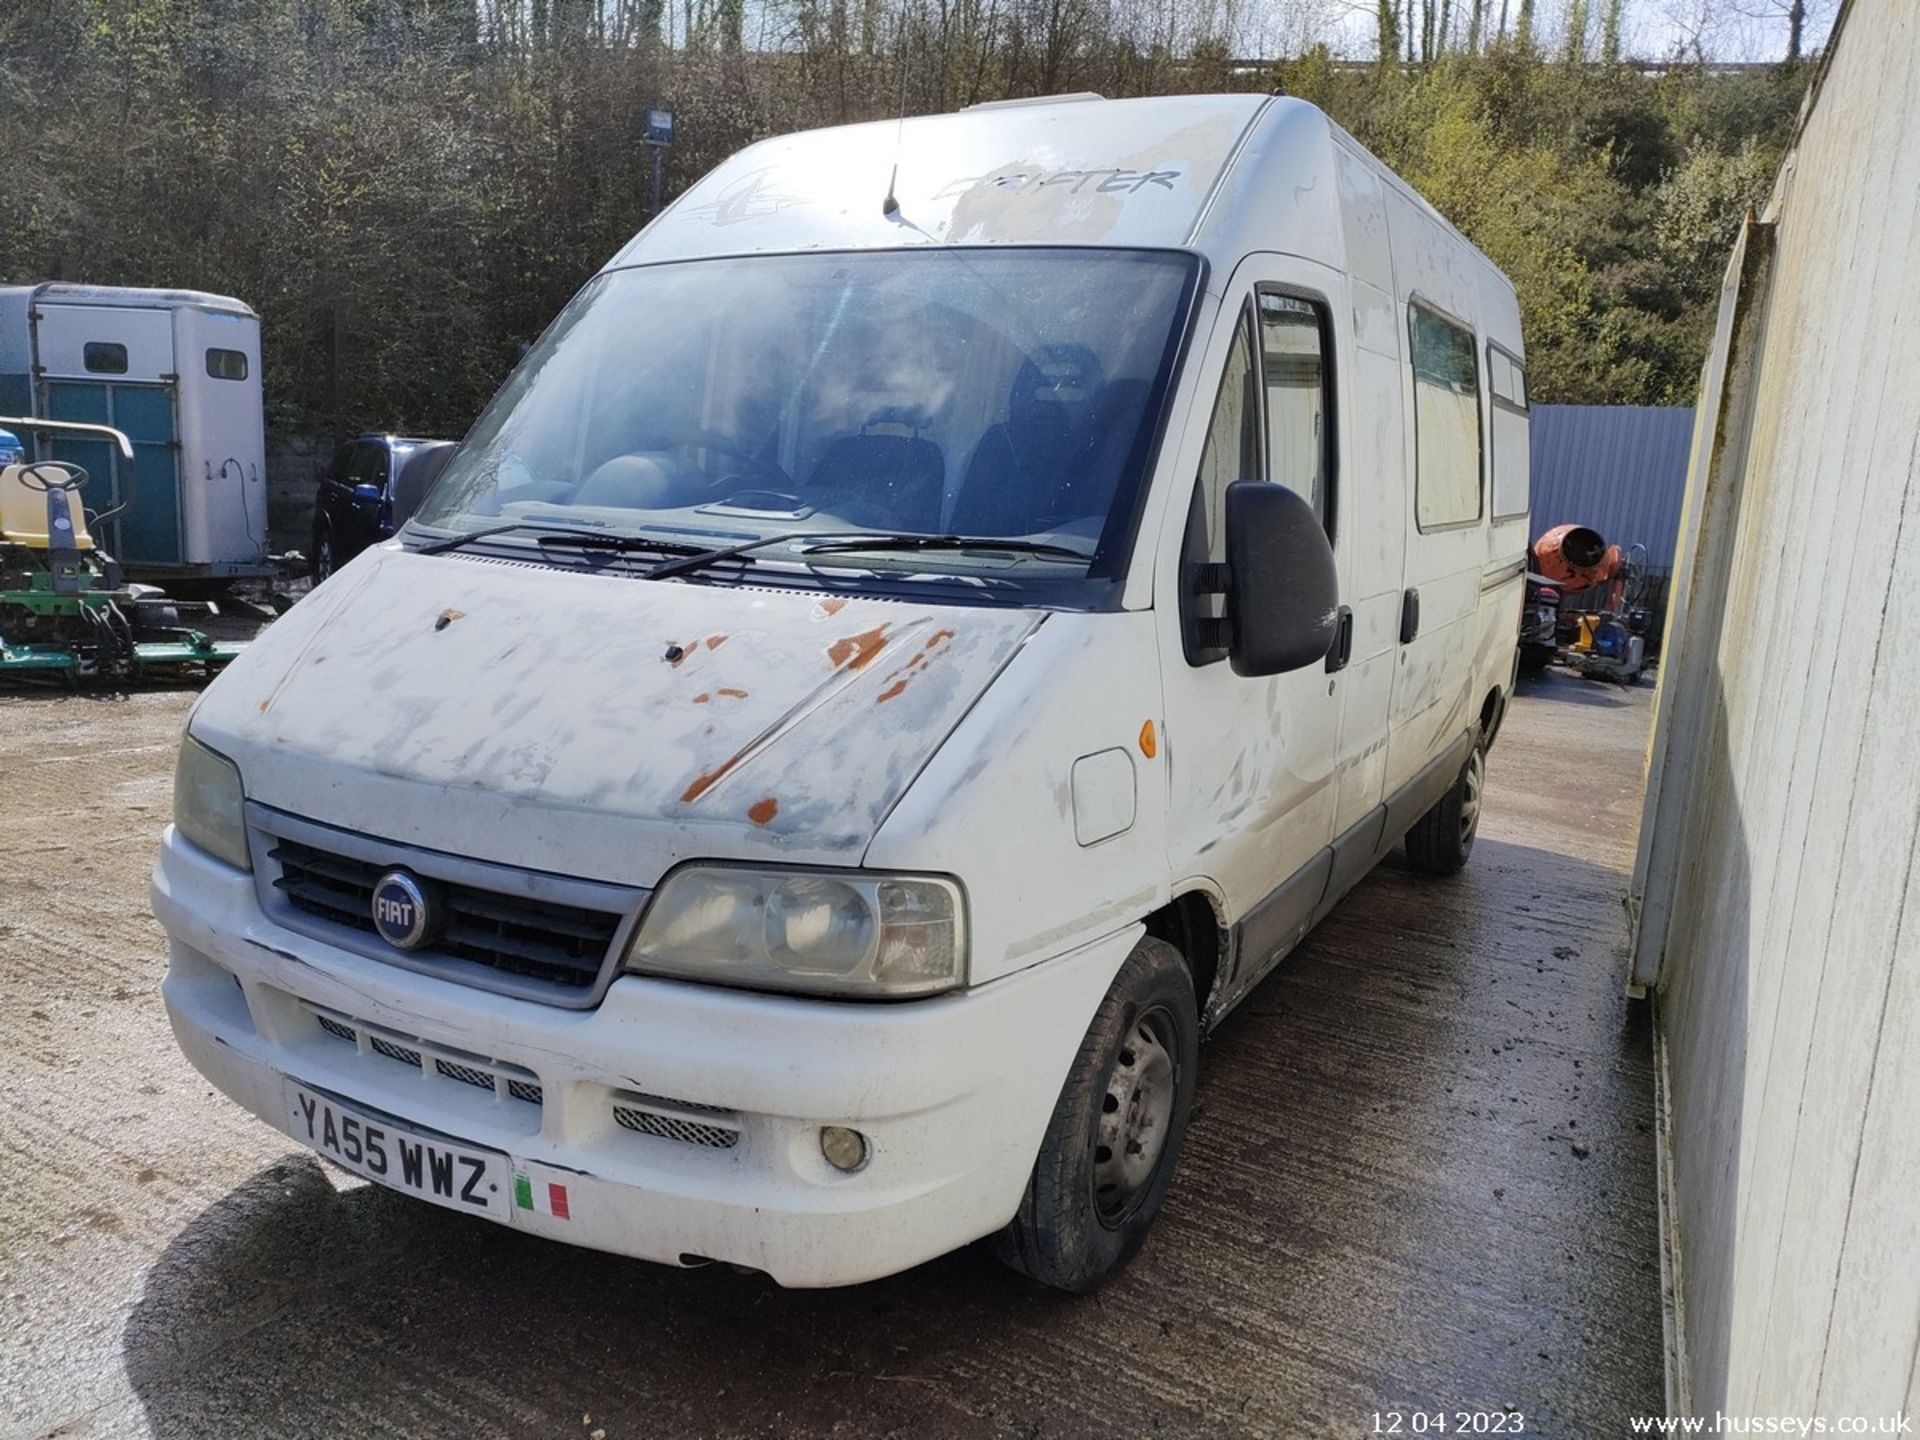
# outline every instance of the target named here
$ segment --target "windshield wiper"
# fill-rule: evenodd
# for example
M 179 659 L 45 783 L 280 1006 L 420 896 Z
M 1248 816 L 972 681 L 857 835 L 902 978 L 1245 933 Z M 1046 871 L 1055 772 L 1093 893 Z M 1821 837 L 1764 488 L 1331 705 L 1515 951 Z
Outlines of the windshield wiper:
M 415 554 L 435 554 L 455 550 L 484 539 L 510 533 L 528 531 L 539 532 L 538 544 L 621 551 L 652 551 L 672 555 L 698 555 L 706 553 L 705 547 L 635 535 L 627 535 L 592 529 L 559 527 L 524 521 L 477 529 L 420 546 Z
M 900 534 L 840 539 L 808 546 L 802 553 L 807 554 L 869 550 L 881 551 L 898 550 L 994 550 L 1087 562 L 1093 558 L 1089 553 L 1059 544 L 1020 538 L 949 535 Z
M 978 549 L 1007 551 L 1085 561 L 1092 556 L 1069 547 L 1022 539 L 853 531 L 787 533 L 764 536 L 742 543 L 689 554 L 663 562 L 645 573 L 648 579 L 663 579 L 694 572 L 718 561 L 745 556 L 752 551 L 788 542 L 811 542 L 799 553 L 803 555 L 876 550 Z

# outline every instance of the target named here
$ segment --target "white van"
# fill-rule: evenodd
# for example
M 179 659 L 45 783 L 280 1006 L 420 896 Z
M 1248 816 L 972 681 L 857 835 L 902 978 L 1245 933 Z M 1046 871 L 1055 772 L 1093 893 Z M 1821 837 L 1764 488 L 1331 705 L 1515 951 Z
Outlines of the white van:
M 1166 1195 L 1191 1105 L 1199 1040 L 1402 836 L 1416 867 L 1453 872 L 1472 846 L 1484 760 L 1511 689 L 1528 520 L 1524 354 L 1513 290 L 1489 262 L 1313 106 L 1235 95 L 1122 101 L 1076 98 L 790 136 L 751 146 L 693 187 L 582 290 L 505 384 L 410 525 L 300 602 L 206 691 L 190 720 L 152 898 L 172 945 L 164 996 L 189 1059 L 235 1101 L 351 1172 L 536 1234 L 673 1265 L 722 1260 L 809 1287 L 882 1277 L 980 1238 L 1039 1280 L 1087 1290 L 1133 1254 Z

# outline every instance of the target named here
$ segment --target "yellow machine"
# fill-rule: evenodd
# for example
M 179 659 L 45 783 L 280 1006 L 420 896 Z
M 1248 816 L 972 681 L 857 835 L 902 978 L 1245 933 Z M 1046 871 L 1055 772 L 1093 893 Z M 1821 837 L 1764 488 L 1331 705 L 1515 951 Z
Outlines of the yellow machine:
M 91 532 L 106 515 L 89 517 L 81 500 L 89 472 L 70 462 L 16 458 L 21 448 L 6 427 L 22 432 L 81 433 L 112 439 L 125 459 L 127 484 L 121 507 L 131 498 L 133 448 L 126 435 L 107 426 L 0 417 L 0 430 L 10 462 L 0 466 L 0 677 L 21 672 L 50 673 L 70 679 L 95 676 L 132 677 L 160 669 L 177 674 L 184 666 L 210 673 L 236 656 L 240 646 L 210 642 L 201 632 L 181 628 L 179 608 L 154 588 L 124 585 L 116 562 L 96 546 Z
M 58 493 L 65 510 L 66 530 L 60 537 L 71 549 L 92 550 L 94 546 L 77 490 L 48 491 L 44 482 L 59 466 L 42 467 L 25 464 L 12 464 L 0 469 L 0 543 L 43 549 L 53 548 L 59 516 L 50 515 L 49 494 Z

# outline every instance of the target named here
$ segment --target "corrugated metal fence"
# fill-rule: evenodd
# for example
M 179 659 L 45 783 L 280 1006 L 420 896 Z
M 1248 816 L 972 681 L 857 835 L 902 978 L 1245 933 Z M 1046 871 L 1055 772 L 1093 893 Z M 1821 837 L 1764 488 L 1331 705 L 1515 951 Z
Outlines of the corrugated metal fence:
M 1687 407 L 1534 405 L 1531 411 L 1532 526 L 1535 538 L 1559 523 L 1584 523 L 1624 549 L 1645 545 L 1648 574 L 1663 577 L 1671 572 L 1682 507 L 1694 412 Z

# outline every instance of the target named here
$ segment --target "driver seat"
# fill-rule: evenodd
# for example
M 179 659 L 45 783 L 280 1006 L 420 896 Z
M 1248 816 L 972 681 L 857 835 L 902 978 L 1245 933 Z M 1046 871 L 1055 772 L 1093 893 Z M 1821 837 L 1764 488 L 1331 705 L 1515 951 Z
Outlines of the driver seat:
M 937 444 L 912 431 L 905 421 L 877 418 L 859 433 L 833 440 L 812 469 L 805 492 L 809 502 L 859 527 L 921 533 L 938 532 L 945 490 L 945 459 Z M 909 434 L 883 433 L 870 428 L 881 423 L 909 429 Z
M 957 534 L 1016 537 L 1038 533 L 1057 520 L 1077 518 L 1061 508 L 1072 505 L 1100 451 L 1098 419 L 1105 387 L 1099 360 L 1088 347 L 1056 343 L 1021 361 L 1009 396 L 1006 421 L 988 428 L 974 448 L 956 500 L 951 527 Z
M 32 465 L 14 464 L 0 469 L 0 543 L 35 549 L 57 548 L 49 534 L 49 494 L 30 485 L 24 476 Z M 54 504 L 64 503 L 72 530 L 60 538 L 59 548 L 90 550 L 95 545 L 88 531 L 79 491 L 72 489 L 58 494 Z

